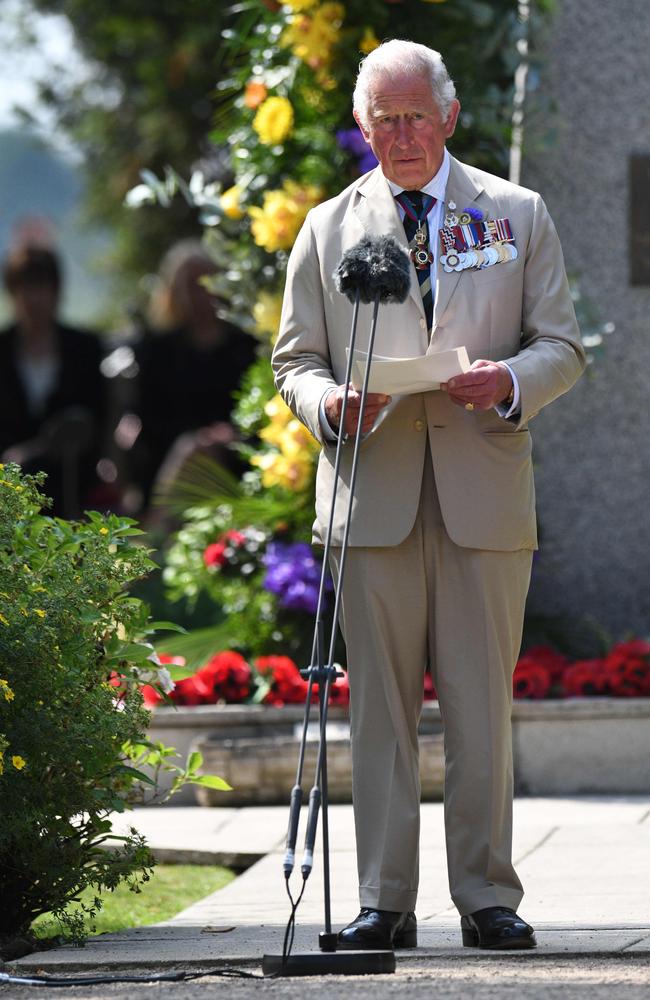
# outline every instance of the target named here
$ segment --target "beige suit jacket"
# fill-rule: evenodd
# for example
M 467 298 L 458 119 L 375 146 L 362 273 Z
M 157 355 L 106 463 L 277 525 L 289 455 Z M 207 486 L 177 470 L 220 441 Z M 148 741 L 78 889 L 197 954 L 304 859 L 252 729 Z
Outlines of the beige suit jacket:
M 521 419 L 507 422 L 493 410 L 466 412 L 440 390 L 396 398 L 362 444 L 351 524 L 351 546 L 385 546 L 397 544 L 408 535 L 416 516 L 428 437 L 444 523 L 452 540 L 463 547 L 507 551 L 536 547 L 536 525 L 529 421 L 540 409 L 571 387 L 583 370 L 585 362 L 557 235 L 540 195 L 452 159 L 446 197 L 461 209 L 473 205 L 495 218 L 510 218 L 519 258 L 484 269 L 445 273 L 438 263 L 432 335 L 429 342 L 419 286 L 413 265 L 410 292 L 405 304 L 380 306 L 375 352 L 386 357 L 412 357 L 465 345 L 471 361 L 478 359 L 505 360 L 516 373 L 520 387 Z M 332 275 L 343 254 L 365 235 L 390 235 L 407 247 L 403 225 L 387 182 L 379 167 L 309 213 L 290 256 L 279 337 L 272 357 L 277 387 L 290 408 L 322 443 L 319 407 L 323 394 L 344 381 L 352 312 L 350 301 L 336 291 Z M 317 471 L 314 541 L 324 542 L 332 494 L 335 445 L 324 443 Z M 340 545 L 347 504 L 353 442 L 345 444 L 332 541 Z M 367 348 L 372 306 L 361 306 L 357 349 Z

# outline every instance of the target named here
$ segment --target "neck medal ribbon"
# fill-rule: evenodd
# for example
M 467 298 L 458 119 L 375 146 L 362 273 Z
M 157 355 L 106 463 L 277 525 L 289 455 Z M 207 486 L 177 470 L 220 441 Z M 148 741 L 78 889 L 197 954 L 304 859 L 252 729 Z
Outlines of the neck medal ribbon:
M 483 269 L 497 264 L 515 260 L 518 255 L 510 222 L 508 218 L 488 219 L 483 212 L 473 207 L 465 209 L 458 214 L 454 211 L 456 206 L 450 202 L 444 225 L 439 231 L 442 253 L 440 260 L 445 272 L 461 271 L 467 269 Z
M 409 250 L 409 255 L 417 270 L 429 269 L 433 261 L 433 256 L 429 249 L 427 231 L 423 225 L 436 199 L 430 195 L 422 194 L 422 208 L 419 214 L 414 209 L 411 202 L 408 198 L 399 199 L 407 217 L 418 224 L 413 239 L 416 245 Z

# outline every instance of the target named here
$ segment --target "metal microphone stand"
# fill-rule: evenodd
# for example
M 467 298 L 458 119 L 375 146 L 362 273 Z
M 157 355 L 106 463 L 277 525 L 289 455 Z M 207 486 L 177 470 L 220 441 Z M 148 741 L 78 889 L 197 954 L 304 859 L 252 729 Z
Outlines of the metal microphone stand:
M 347 393 L 343 398 L 334 468 L 334 485 L 323 557 L 310 666 L 300 673 L 308 680 L 308 686 L 295 784 L 291 792 L 289 824 L 283 868 L 287 887 L 295 862 L 295 851 L 302 798 L 302 780 L 313 686 L 318 683 L 319 715 L 319 744 L 314 783 L 310 791 L 308 817 L 301 871 L 303 879 L 303 890 L 312 868 L 319 813 L 322 806 L 322 829 L 324 864 L 324 910 L 325 930 L 319 934 L 319 952 L 290 954 L 294 928 L 288 926 L 283 955 L 264 955 L 262 968 L 266 976 L 298 976 L 330 974 L 367 974 L 390 973 L 395 972 L 395 958 L 393 950 L 345 951 L 337 952 L 337 934 L 332 932 L 329 850 L 327 756 L 327 731 L 328 702 L 332 681 L 337 677 L 337 669 L 333 661 L 340 607 L 362 433 L 361 429 L 366 402 L 379 306 L 382 296 L 379 289 L 374 297 L 372 321 L 360 403 L 359 420 L 355 436 L 347 506 L 338 577 L 335 589 L 333 618 L 327 656 L 325 650 L 324 600 L 344 439 L 343 431 L 347 412 Z M 344 385 L 350 385 L 357 329 L 361 290 L 357 287 L 354 299 L 354 308 Z M 295 920 L 296 902 L 290 920 Z

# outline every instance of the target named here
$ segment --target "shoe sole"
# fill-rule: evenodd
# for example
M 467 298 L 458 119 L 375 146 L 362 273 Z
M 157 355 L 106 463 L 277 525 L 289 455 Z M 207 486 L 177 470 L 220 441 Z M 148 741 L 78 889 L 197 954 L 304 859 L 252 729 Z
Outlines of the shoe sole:
M 491 944 L 483 944 L 480 940 L 479 933 L 472 929 L 462 928 L 462 942 L 464 947 L 471 947 L 480 948 L 484 950 L 523 950 L 537 948 L 537 941 L 533 938 L 512 939 L 508 941 Z

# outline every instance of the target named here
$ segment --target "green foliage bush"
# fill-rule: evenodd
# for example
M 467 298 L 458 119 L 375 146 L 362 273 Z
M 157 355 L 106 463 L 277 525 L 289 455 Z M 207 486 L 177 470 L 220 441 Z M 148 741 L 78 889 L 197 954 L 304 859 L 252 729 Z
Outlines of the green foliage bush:
M 139 531 L 130 520 L 90 512 L 84 522 L 68 522 L 42 514 L 41 477 L 22 476 L 17 465 L 0 466 L 0 816 L 0 936 L 25 932 L 37 915 L 48 911 L 62 917 L 74 937 L 83 927 L 83 915 L 65 916 L 63 910 L 88 886 L 111 889 L 123 880 L 137 890 L 139 883 L 148 879 L 153 857 L 135 830 L 111 853 L 101 848 L 111 830 L 108 813 L 124 809 L 143 781 L 153 783 L 133 766 L 132 756 L 142 762 L 157 751 L 148 748 L 144 734 L 149 718 L 136 684 L 144 679 L 156 683 L 159 674 L 146 636 L 156 628 L 147 621 L 147 607 L 127 594 L 126 586 L 147 573 L 151 564 L 146 550 L 132 541 Z

